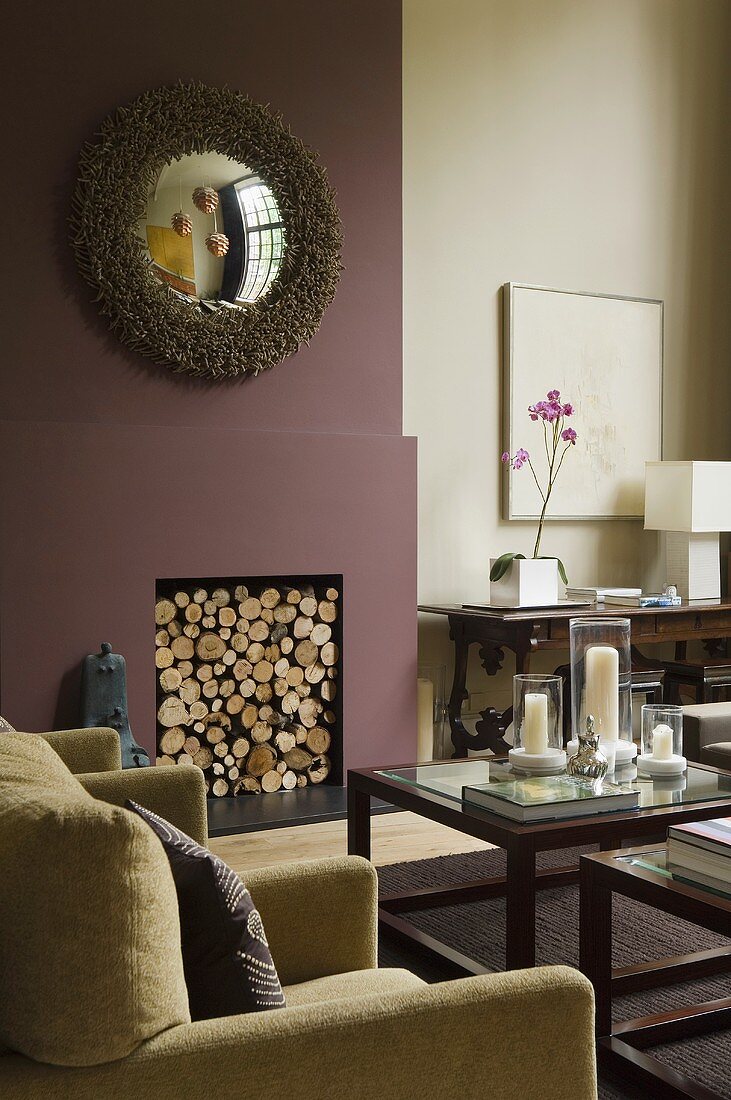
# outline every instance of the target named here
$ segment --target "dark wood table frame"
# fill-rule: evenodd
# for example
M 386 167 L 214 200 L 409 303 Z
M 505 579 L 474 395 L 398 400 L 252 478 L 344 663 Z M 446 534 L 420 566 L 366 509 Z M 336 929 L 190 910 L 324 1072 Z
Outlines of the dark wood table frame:
M 731 636 L 731 601 L 702 601 L 671 608 L 645 609 L 618 606 L 602 609 L 593 605 L 569 608 L 564 607 L 497 611 L 474 610 L 455 605 L 419 605 L 419 612 L 448 617 L 450 637 L 455 644 L 455 669 L 448 710 L 455 759 L 462 758 L 470 750 L 490 750 L 499 754 L 509 748 L 503 736 L 512 719 L 512 707 L 502 712 L 490 706 L 483 711 L 474 735 L 465 728 L 461 716 L 463 702 L 467 698 L 466 683 L 470 646 L 479 645 L 481 662 L 488 675 L 494 675 L 501 669 L 506 648 L 515 655 L 515 673 L 528 672 L 530 655 L 537 650 L 569 650 L 569 620 L 585 616 L 631 619 L 632 646 L 674 641 L 676 658 L 684 658 L 688 641 L 702 640 L 710 652 L 720 652 L 722 640 Z M 636 649 L 637 656 L 646 662 L 647 658 Z
M 695 1100 L 721 1100 L 716 1093 L 660 1061 L 647 1052 L 654 1046 L 731 1026 L 731 997 L 686 1008 L 616 1023 L 612 1022 L 612 996 L 731 971 L 731 947 L 688 954 L 616 970 L 612 968 L 612 897 L 615 892 L 726 936 L 731 935 L 731 898 L 723 898 L 616 859 L 621 856 L 657 850 L 656 846 L 584 856 L 580 860 L 581 891 L 580 966 L 595 987 L 598 1057 L 602 1063 L 651 1090 L 647 1095 L 667 1097 L 691 1097 Z
M 511 969 L 535 966 L 535 904 L 537 891 L 578 881 L 578 867 L 570 866 L 536 870 L 536 853 L 596 843 L 604 850 L 621 848 L 623 840 L 664 838 L 668 825 L 723 816 L 731 813 L 731 772 L 722 772 L 730 779 L 729 797 L 711 802 L 678 805 L 523 825 L 464 803 L 377 774 L 381 769 L 348 771 L 348 852 L 371 858 L 370 802 L 373 797 L 504 849 L 507 854 L 507 874 L 449 886 L 439 886 L 382 896 L 378 915 L 382 926 L 430 951 L 466 974 L 480 974 L 489 969 L 420 931 L 403 917 L 416 910 L 506 896 L 506 968 Z M 721 769 L 693 765 L 717 773 Z

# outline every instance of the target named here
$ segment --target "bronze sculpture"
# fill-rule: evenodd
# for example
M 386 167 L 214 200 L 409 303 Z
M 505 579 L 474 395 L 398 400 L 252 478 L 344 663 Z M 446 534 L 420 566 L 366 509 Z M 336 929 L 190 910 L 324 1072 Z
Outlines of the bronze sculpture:
M 122 655 L 112 653 L 112 644 L 103 641 L 100 653 L 87 656 L 83 661 L 81 687 L 81 727 L 112 727 L 119 733 L 123 768 L 151 766 L 149 755 L 134 739 L 129 724 L 127 710 L 126 663 Z

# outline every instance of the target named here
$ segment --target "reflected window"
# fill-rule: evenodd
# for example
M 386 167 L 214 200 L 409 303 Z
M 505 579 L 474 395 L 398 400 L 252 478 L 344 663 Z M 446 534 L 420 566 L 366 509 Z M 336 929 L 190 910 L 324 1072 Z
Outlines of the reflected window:
M 234 184 L 243 222 L 245 241 L 245 253 L 242 282 L 236 296 L 237 302 L 254 302 L 266 293 L 279 272 L 282 260 L 284 244 L 284 228 L 279 209 L 270 188 L 255 175 Z

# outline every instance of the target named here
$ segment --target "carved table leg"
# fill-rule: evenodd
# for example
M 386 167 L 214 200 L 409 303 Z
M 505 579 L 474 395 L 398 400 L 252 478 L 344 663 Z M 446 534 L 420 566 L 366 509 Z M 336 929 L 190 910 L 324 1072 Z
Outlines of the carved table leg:
M 512 720 L 512 707 L 503 712 L 498 711 L 492 707 L 487 707 L 481 714 L 480 720 L 476 723 L 476 735 L 470 739 L 471 748 L 488 749 L 497 754 L 505 753 L 510 747 L 504 739 L 505 731 Z M 480 646 L 480 658 L 484 669 L 489 676 L 494 676 L 501 669 L 504 658 L 504 652 L 502 647 L 496 644 L 485 642 Z
M 488 748 L 497 754 L 505 753 L 511 747 L 504 738 L 505 731 L 513 720 L 513 709 L 511 705 L 505 711 L 500 712 L 490 707 L 482 712 L 480 721 L 476 724 L 477 737 L 472 742 L 474 748 Z M 532 628 L 519 630 L 514 645 L 516 674 L 524 674 L 528 671 Z M 490 677 L 496 675 L 502 666 L 504 655 L 503 647 L 492 643 L 483 643 L 480 650 L 480 655 L 484 669 Z
M 467 698 L 466 683 L 470 643 L 465 637 L 460 625 L 450 623 L 450 635 L 455 644 L 455 662 L 453 683 L 448 706 L 448 711 L 451 733 L 451 737 L 454 748 L 453 757 L 457 758 L 467 756 L 467 750 L 471 738 L 462 721 L 461 714 L 463 701 Z
M 489 706 L 481 714 L 480 720 L 476 724 L 476 735 L 470 738 L 470 747 L 474 749 L 489 749 L 496 754 L 501 755 L 508 751 L 510 747 L 503 735 L 512 720 L 512 706 L 502 713 Z
M 508 747 L 502 736 L 512 717 L 512 711 L 502 714 L 493 708 L 486 709 L 477 725 L 475 735 L 470 734 L 464 725 L 461 716 L 462 704 L 467 697 L 466 682 L 470 646 L 473 641 L 467 639 L 459 623 L 451 623 L 450 635 L 455 644 L 455 665 L 453 682 L 448 707 L 452 743 L 454 747 L 453 758 L 465 757 L 469 750 L 490 749 L 498 754 L 504 752 Z M 500 647 L 486 643 L 481 646 L 480 654 L 484 666 L 489 675 L 494 675 L 502 665 L 503 652 Z
M 496 711 L 495 706 L 488 706 L 481 714 L 473 735 L 466 729 L 462 719 L 462 705 L 467 697 L 467 664 L 470 644 L 479 642 L 479 657 L 488 676 L 494 676 L 500 671 L 505 654 L 502 649 L 512 649 L 516 655 L 516 672 L 524 672 L 528 667 L 528 660 L 531 649 L 532 626 L 528 625 L 504 646 L 500 643 L 483 637 L 477 638 L 468 636 L 463 621 L 450 618 L 450 636 L 454 644 L 454 678 L 447 712 L 450 717 L 450 727 L 452 731 L 453 758 L 466 757 L 468 749 L 477 750 L 488 749 L 501 755 L 511 748 L 503 735 L 512 721 L 512 706 L 508 707 L 507 711 Z
M 469 750 L 478 751 L 487 749 L 497 754 L 504 754 L 510 747 L 504 739 L 505 731 L 512 721 L 512 706 L 501 712 L 490 706 L 482 712 L 473 736 L 465 727 L 461 717 L 462 705 L 468 694 L 466 688 L 469 648 L 473 642 L 479 643 L 481 662 L 488 676 L 495 676 L 502 667 L 505 647 L 515 651 L 516 671 L 521 673 L 526 671 L 531 648 L 532 626 L 528 625 L 505 645 L 483 637 L 477 638 L 467 634 L 462 621 L 450 618 L 450 636 L 455 644 L 455 666 L 453 683 L 448 708 L 452 741 L 454 746 L 453 758 L 465 757 Z

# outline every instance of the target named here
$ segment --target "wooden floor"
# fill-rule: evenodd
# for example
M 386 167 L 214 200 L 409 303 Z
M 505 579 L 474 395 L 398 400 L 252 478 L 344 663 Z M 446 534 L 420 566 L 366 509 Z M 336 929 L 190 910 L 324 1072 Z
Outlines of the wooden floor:
M 240 875 L 253 868 L 287 862 L 314 859 L 347 853 L 345 820 L 210 838 L 209 847 Z M 379 865 L 489 849 L 490 845 L 407 812 L 396 812 L 376 815 L 372 819 L 372 860 Z

